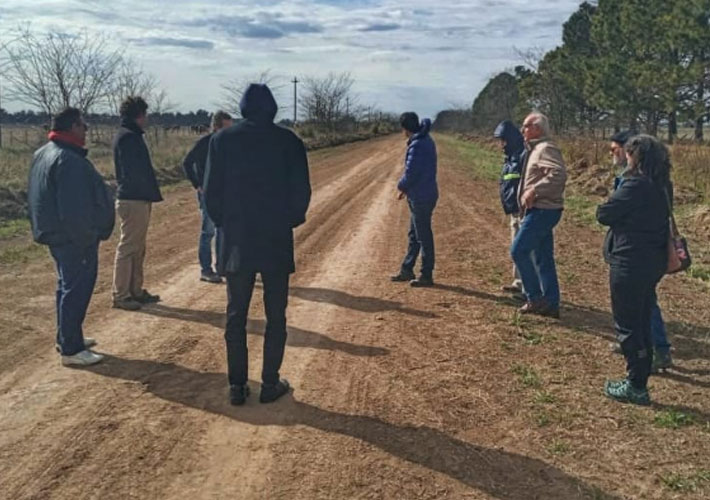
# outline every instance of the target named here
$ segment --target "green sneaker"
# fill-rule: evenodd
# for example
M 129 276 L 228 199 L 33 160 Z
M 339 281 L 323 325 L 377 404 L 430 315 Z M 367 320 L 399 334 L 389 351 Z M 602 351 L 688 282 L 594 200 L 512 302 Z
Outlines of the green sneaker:
M 605 384 L 604 393 L 609 397 L 617 401 L 646 406 L 651 403 L 649 394 L 647 390 L 641 390 L 634 388 L 630 382 L 626 379 L 622 380 L 608 381 Z
M 652 373 L 657 374 L 662 371 L 666 371 L 667 369 L 672 367 L 672 360 L 670 352 L 660 352 L 662 351 L 654 351 L 654 355 L 652 367 Z

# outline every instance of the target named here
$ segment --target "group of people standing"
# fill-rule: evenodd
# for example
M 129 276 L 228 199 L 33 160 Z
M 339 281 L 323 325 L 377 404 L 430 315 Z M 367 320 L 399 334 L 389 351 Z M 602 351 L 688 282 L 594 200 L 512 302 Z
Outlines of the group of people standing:
M 273 124 L 278 108 L 269 87 L 254 83 L 245 90 L 239 107 L 243 118 L 236 125 L 229 114 L 219 110 L 213 115 L 212 132 L 198 140 L 183 161 L 184 172 L 194 187 L 202 217 L 198 254 L 201 280 L 219 284 L 226 277 L 228 302 L 225 334 L 231 404 L 242 405 L 249 396 L 248 376 L 247 317 L 257 275 L 262 277 L 266 323 L 260 402 L 272 402 L 288 392 L 290 386 L 280 375 L 286 340 L 286 313 L 290 275 L 295 271 L 293 229 L 305 222 L 311 195 L 306 147 L 293 131 Z M 85 143 L 88 126 L 79 110 L 71 107 L 54 116 L 48 143 L 34 153 L 28 187 L 29 212 L 34 240 L 49 247 L 59 275 L 56 296 L 57 331 L 56 344 L 63 365 L 93 365 L 104 357 L 92 350 L 97 340 L 83 335 L 82 325 L 96 281 L 99 243 L 111 237 L 116 213 L 120 222 L 120 237 L 116 250 L 113 285 L 113 307 L 133 311 L 161 299 L 144 288 L 143 265 L 152 204 L 163 201 L 144 136 L 148 105 L 141 97 L 129 97 L 120 106 L 121 124 L 113 142 L 117 200 L 88 158 Z M 610 267 L 610 283 L 613 314 L 620 350 L 627 359 L 628 377 L 605 384 L 606 395 L 618 400 L 648 405 L 647 379 L 654 368 L 670 366 L 670 351 L 654 289 L 666 271 L 669 211 L 673 208 L 668 149 L 653 137 L 628 133 L 612 136 L 611 153 L 620 170 L 612 197 L 596 211 L 599 222 L 610 227 L 603 250 Z M 514 281 L 503 288 L 523 302 L 518 313 L 559 318 L 560 292 L 554 256 L 554 229 L 562 217 L 567 174 L 560 149 L 550 138 L 549 122 L 543 114 L 531 112 L 519 129 L 506 120 L 494 130 L 505 155 L 500 184 L 501 203 L 510 220 L 512 239 L 510 254 L 514 263 Z M 397 186 L 397 199 L 407 199 L 411 216 L 407 253 L 394 280 L 420 287 L 434 286 L 435 247 L 431 221 L 438 199 L 436 144 L 430 134 L 431 122 L 407 111 L 399 119 L 407 144 L 404 170 Z M 420 256 L 422 268 L 418 277 L 413 270 Z M 212 258 L 212 240 L 216 240 L 216 267 Z
M 623 379 L 606 381 L 604 393 L 615 400 L 644 405 L 650 404 L 647 382 L 651 373 L 672 366 L 670 348 L 656 294 L 656 288 L 668 267 L 669 218 L 672 208 L 673 192 L 670 177 L 671 164 L 668 149 L 654 137 L 623 131 L 611 136 L 610 153 L 617 169 L 612 196 L 597 208 L 597 221 L 609 228 L 604 242 L 603 255 L 609 265 L 612 312 L 618 343 L 613 350 L 624 354 L 627 364 L 627 376 Z M 539 113 L 532 113 L 523 121 L 522 134 L 510 120 L 502 121 L 492 134 L 499 139 L 505 156 L 500 181 L 500 195 L 504 212 L 509 215 L 513 239 L 510 252 L 514 263 L 514 281 L 502 289 L 525 303 L 518 312 L 559 318 L 560 294 L 554 256 L 553 228 L 559 223 L 563 210 L 566 170 L 560 150 L 549 138 L 548 118 Z

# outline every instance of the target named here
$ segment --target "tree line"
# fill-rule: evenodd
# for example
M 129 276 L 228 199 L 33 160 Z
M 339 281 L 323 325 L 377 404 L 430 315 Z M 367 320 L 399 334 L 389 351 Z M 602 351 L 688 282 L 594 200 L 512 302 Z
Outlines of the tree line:
M 693 127 L 695 140 L 703 141 L 704 127 L 710 116 L 710 0 L 600 0 L 594 4 L 583 2 L 563 25 L 562 45 L 546 53 L 535 49 L 518 52 L 524 63 L 491 79 L 474 101 L 471 111 L 472 128 L 490 128 L 502 119 L 519 119 L 531 108 L 547 114 L 556 133 L 629 128 L 657 135 L 662 127 L 666 129 L 670 143 L 676 138 L 680 126 Z

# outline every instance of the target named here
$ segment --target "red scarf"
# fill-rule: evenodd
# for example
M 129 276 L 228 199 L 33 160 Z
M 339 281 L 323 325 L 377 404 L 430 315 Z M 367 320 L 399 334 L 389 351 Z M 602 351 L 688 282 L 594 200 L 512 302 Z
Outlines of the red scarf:
M 61 141 L 80 148 L 85 148 L 85 142 L 80 139 L 74 135 L 64 131 L 49 131 L 48 137 L 50 141 Z

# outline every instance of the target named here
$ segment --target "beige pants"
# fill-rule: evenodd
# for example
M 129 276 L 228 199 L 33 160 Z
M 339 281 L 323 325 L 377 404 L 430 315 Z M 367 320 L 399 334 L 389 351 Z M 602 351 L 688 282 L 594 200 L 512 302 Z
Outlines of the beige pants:
M 123 300 L 142 295 L 143 285 L 143 266 L 146 249 L 146 240 L 152 206 L 151 202 L 139 200 L 116 200 L 116 211 L 120 220 L 120 238 L 116 251 L 113 285 L 113 300 Z
M 520 229 L 522 218 L 518 215 L 514 214 L 510 216 L 511 242 L 514 240 Z M 516 266 L 513 263 L 513 276 L 514 274 L 513 286 L 516 286 L 522 289 L 522 281 Z

